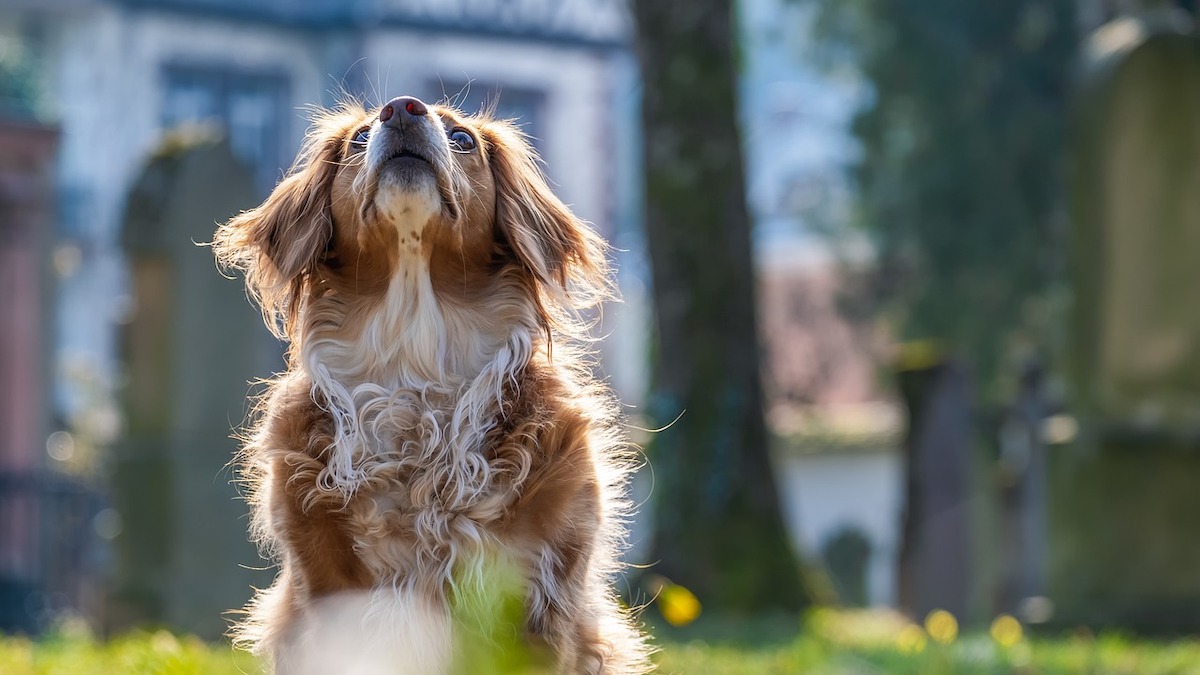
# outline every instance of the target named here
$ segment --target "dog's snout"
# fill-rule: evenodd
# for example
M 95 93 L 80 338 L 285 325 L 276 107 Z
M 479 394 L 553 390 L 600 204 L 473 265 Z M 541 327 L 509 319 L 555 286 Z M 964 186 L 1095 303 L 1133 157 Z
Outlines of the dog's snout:
M 381 122 L 395 125 L 401 123 L 405 115 L 417 117 L 428 115 L 428 108 L 424 103 L 415 97 L 407 96 L 401 96 L 393 99 L 382 107 L 379 116 Z

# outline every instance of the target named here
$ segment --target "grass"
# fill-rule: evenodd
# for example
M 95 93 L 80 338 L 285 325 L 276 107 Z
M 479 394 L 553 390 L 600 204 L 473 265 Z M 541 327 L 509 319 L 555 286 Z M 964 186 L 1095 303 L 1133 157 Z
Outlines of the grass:
M 19 637 L 0 638 L 0 673 L 7 675 L 233 675 L 259 672 L 255 660 L 245 653 L 233 651 L 227 645 L 211 645 L 194 638 L 180 638 L 166 631 L 133 633 L 107 642 L 99 642 L 80 632 L 71 635 L 61 634 L 34 641 Z
M 896 614 L 884 612 L 839 612 L 821 610 L 810 615 L 802 632 L 792 631 L 788 638 L 780 641 L 778 623 L 759 629 L 757 641 L 740 635 L 729 641 L 713 636 L 711 626 L 704 637 L 676 639 L 671 634 L 658 663 L 665 673 L 720 675 L 764 675 L 810 673 L 825 675 L 953 675 L 957 674 L 1038 675 L 1200 675 L 1200 640 L 1157 642 L 1106 634 L 1095 638 L 1086 632 L 1054 638 L 1028 637 L 1011 617 L 993 624 L 992 629 L 959 635 L 952 617 L 945 615 L 951 625 L 927 620 L 924 626 L 913 625 Z
M 687 629 L 664 628 L 656 631 L 663 648 L 657 659 L 662 673 L 718 675 L 760 675 L 810 673 L 834 675 L 945 675 L 962 673 L 1040 675 L 1200 675 L 1200 640 L 1154 642 L 1109 634 L 1093 637 L 1085 633 L 1054 638 L 1027 637 L 1015 622 L 993 624 L 992 630 L 959 635 L 952 618 L 931 619 L 925 626 L 913 625 L 890 613 L 819 610 L 807 618 L 802 631 L 791 621 L 766 619 L 748 624 L 703 619 Z M 18 637 L 0 637 L 0 673 L 7 675 L 120 675 L 124 674 L 237 675 L 259 672 L 250 656 L 191 638 L 181 638 L 165 631 L 133 633 L 107 642 L 92 640 L 85 632 L 68 630 L 36 641 Z

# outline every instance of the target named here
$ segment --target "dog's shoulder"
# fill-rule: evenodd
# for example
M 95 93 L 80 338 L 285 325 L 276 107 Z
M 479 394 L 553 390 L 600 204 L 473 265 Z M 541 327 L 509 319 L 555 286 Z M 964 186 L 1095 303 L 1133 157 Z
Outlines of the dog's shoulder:
M 315 398 L 311 380 L 301 371 L 293 370 L 269 382 L 260 402 L 259 436 L 258 445 L 297 450 L 307 449 L 314 457 L 326 448 L 332 437 L 332 418 L 328 408 Z
M 502 429 L 511 431 L 523 426 L 550 427 L 598 422 L 600 417 L 597 411 L 590 410 L 591 396 L 590 387 L 580 386 L 578 375 L 557 366 L 551 361 L 535 358 L 529 362 L 505 389 L 505 399 L 500 411 Z

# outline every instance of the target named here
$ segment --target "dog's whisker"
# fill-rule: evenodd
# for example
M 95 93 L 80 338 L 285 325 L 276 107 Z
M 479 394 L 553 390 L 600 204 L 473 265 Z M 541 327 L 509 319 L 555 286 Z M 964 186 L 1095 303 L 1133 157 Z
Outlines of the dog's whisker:
M 455 95 L 452 101 L 452 107 L 456 108 L 460 108 L 462 102 L 466 100 L 469 95 L 470 89 L 473 82 L 473 78 L 466 77 L 463 85 Z

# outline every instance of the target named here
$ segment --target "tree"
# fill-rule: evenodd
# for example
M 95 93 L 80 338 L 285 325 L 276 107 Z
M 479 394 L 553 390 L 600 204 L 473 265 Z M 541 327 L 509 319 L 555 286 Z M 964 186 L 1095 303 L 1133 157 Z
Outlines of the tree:
M 1012 611 L 1016 599 L 1039 593 L 1045 458 L 1033 430 L 1040 429 L 1040 379 L 1027 377 L 1024 391 L 1018 392 L 1019 375 L 1038 372 L 1038 362 L 1062 346 L 1066 247 L 1063 177 L 1073 62 L 1078 46 L 1075 0 L 819 0 L 822 31 L 833 59 L 855 61 L 871 92 L 853 125 L 863 153 L 855 168 L 861 224 L 876 242 L 883 299 L 890 304 L 902 337 L 917 341 L 900 350 L 898 386 L 909 412 L 905 520 L 900 560 L 900 603 L 917 617 L 936 606 L 962 612 L 968 607 L 974 529 L 964 508 L 978 459 L 971 402 L 994 406 L 1022 395 L 1023 427 L 1008 423 L 1006 436 L 1011 449 L 1016 427 L 1028 438 L 1016 486 L 999 505 L 1007 527 L 998 545 L 1003 610 Z M 925 339 L 944 347 L 939 355 Z
M 799 609 L 809 600 L 784 526 L 770 468 L 763 408 L 750 229 L 738 127 L 733 16 L 730 0 L 640 0 L 633 3 L 642 76 L 647 243 L 652 267 L 657 333 L 651 414 L 664 424 L 680 419 L 654 439 L 651 451 L 655 479 L 657 571 L 696 592 L 707 607 L 728 611 L 774 608 Z
M 1077 48 L 1075 0 L 817 0 L 823 4 L 823 33 L 835 59 L 855 59 L 873 95 L 853 123 L 863 153 L 854 170 L 860 197 L 861 223 L 875 240 L 882 269 L 899 273 L 886 276 L 887 295 L 900 315 L 900 331 L 905 338 L 934 338 L 970 363 L 986 395 L 994 399 L 1002 373 L 1016 375 L 1017 368 L 1004 368 L 1009 356 L 1046 350 L 1055 315 L 1054 292 L 1064 282 L 1065 226 L 1062 176 L 1072 64 Z

